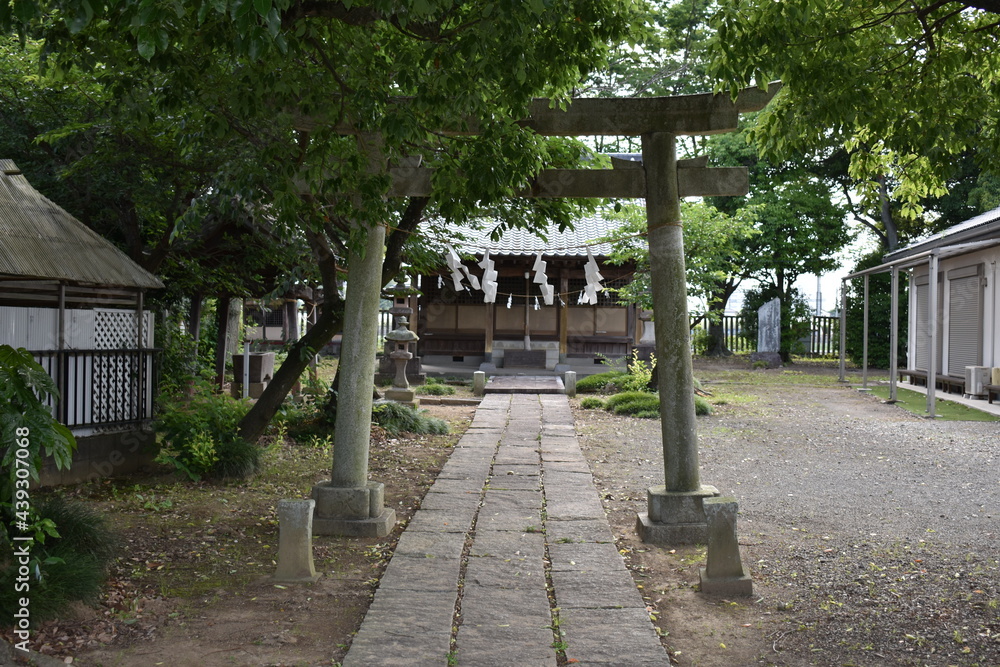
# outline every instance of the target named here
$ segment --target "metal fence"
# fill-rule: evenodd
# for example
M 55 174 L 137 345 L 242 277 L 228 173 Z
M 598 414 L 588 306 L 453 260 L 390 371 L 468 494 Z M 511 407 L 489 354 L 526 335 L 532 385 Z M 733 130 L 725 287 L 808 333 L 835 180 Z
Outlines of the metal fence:
M 31 352 L 35 359 L 54 380 L 59 391 L 59 401 L 48 401 L 56 419 L 68 427 L 134 425 L 153 419 L 154 401 L 159 369 L 159 349 L 137 350 L 72 350 Z
M 809 316 L 809 335 L 801 340 L 803 355 L 811 357 L 833 357 L 839 355 L 839 318 L 831 316 Z M 726 348 L 735 353 L 750 353 L 756 351 L 757 341 L 756 326 L 748 326 L 743 315 L 724 315 L 721 322 Z M 702 354 L 707 350 L 709 323 L 703 320 L 691 328 L 692 347 L 695 354 Z

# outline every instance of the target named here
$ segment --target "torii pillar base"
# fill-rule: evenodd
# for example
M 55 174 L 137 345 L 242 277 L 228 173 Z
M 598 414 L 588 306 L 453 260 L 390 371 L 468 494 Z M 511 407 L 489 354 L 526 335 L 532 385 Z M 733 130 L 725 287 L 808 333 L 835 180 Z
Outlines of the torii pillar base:
M 333 486 L 330 481 L 315 486 L 312 491 L 312 496 L 316 503 L 313 521 L 313 535 L 335 535 L 355 537 L 386 537 L 395 525 L 395 511 L 384 506 L 384 484 L 370 481 L 365 487 L 349 488 Z
M 702 485 L 699 490 L 688 492 L 668 492 L 665 486 L 652 487 L 648 489 L 648 513 L 638 513 L 636 526 L 638 535 L 643 542 L 665 546 L 692 544 L 706 544 L 708 540 L 708 523 L 703 504 L 706 499 L 720 496 L 719 491 L 714 486 Z

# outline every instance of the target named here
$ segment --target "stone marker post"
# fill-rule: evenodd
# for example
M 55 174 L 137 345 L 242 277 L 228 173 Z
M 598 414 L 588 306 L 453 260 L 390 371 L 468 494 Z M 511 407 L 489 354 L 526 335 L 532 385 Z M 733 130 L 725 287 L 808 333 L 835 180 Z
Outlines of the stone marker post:
M 475 371 L 473 374 L 473 394 L 476 396 L 483 396 L 485 392 L 486 374 L 484 371 Z
M 744 571 L 740 557 L 736 526 L 738 503 L 734 497 L 710 498 L 704 501 L 704 508 L 708 522 L 708 546 L 706 567 L 700 570 L 701 592 L 708 594 L 729 597 L 752 595 L 752 580 Z
M 277 571 L 271 579 L 276 582 L 287 583 L 314 583 L 321 575 L 315 571 L 312 550 L 312 528 L 315 500 L 284 499 L 278 502 L 277 509 L 279 524 L 279 542 Z
M 395 524 L 395 511 L 384 506 L 384 484 L 368 480 L 368 471 L 373 382 L 377 344 L 376 337 L 385 233 L 385 227 L 377 225 L 368 229 L 363 255 L 352 251 L 349 257 L 350 272 L 346 296 L 341 359 L 351 359 L 352 372 L 341 375 L 338 399 L 331 481 L 316 485 L 311 492 L 316 504 L 314 530 L 315 534 L 378 537 L 386 536 Z
M 707 536 L 707 526 L 702 504 L 704 499 L 718 495 L 716 488 L 700 484 L 685 267 L 683 238 L 674 136 L 665 132 L 642 135 L 643 161 L 646 172 L 646 201 L 652 296 L 656 318 L 655 331 L 665 485 L 648 489 L 648 511 L 637 516 L 637 531 L 643 541 L 658 544 L 684 544 L 704 542 Z
M 758 310 L 758 337 L 757 350 L 751 356 L 751 361 L 765 361 L 769 367 L 779 367 L 782 363 L 780 355 L 781 331 L 781 304 L 780 299 L 776 298 L 761 306 Z
M 564 375 L 564 382 L 565 394 L 570 398 L 575 397 L 577 392 L 577 373 L 574 371 L 567 371 Z

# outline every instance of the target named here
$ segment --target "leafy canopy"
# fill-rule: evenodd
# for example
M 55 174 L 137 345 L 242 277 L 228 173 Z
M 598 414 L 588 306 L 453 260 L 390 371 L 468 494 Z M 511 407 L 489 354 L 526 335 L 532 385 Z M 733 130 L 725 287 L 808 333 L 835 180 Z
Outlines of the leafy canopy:
M 871 210 L 879 208 L 879 180 L 888 179 L 891 198 L 902 202 L 902 215 L 917 216 L 921 197 L 942 195 L 947 164 L 957 156 L 974 147 L 982 165 L 994 164 L 1000 149 L 1000 52 L 997 47 L 1000 4 L 989 2 L 940 2 L 933 0 L 905 3 L 886 0 L 830 3 L 823 0 L 723 0 L 715 18 L 716 48 L 711 70 L 730 90 L 779 78 L 785 86 L 752 130 L 752 137 L 767 154 L 780 159 L 797 151 L 831 144 L 843 144 L 851 153 L 850 172 L 859 184 Z

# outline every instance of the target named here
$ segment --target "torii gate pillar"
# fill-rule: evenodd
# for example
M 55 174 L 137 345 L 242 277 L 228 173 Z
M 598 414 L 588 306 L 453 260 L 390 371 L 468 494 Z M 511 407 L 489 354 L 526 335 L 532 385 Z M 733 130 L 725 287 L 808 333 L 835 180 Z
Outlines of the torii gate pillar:
M 642 541 L 657 544 L 679 544 L 704 543 L 707 539 L 707 522 L 702 504 L 704 499 L 719 495 L 717 488 L 700 484 L 686 282 L 684 248 L 674 135 L 666 133 L 642 134 L 643 161 L 646 172 L 646 204 L 653 305 L 656 316 L 655 332 L 665 481 L 665 485 L 648 489 L 648 509 L 637 516 L 637 531 Z

